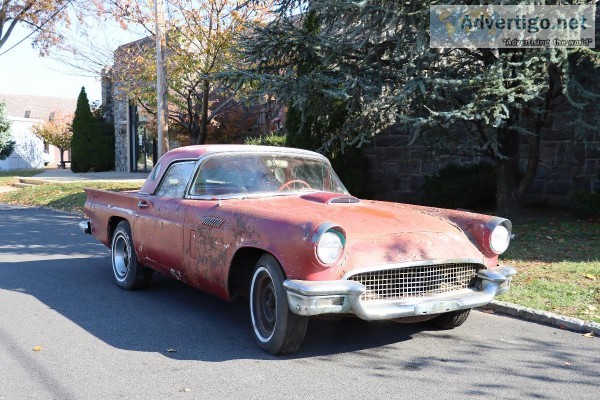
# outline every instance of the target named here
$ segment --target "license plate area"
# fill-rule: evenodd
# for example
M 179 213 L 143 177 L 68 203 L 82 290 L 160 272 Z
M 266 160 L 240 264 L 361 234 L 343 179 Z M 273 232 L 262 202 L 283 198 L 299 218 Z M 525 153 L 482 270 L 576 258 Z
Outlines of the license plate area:
M 415 306 L 415 315 L 438 314 L 457 310 L 459 307 L 459 303 L 455 301 L 438 301 L 434 302 L 430 302 L 421 304 Z

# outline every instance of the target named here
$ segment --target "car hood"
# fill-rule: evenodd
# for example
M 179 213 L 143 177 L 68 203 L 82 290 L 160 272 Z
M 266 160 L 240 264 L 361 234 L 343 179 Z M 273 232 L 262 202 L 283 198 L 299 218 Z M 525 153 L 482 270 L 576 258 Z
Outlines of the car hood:
M 338 267 L 326 270 L 319 269 L 316 273 L 295 277 L 305 279 L 338 279 L 350 270 L 371 266 L 425 260 L 474 260 L 487 262 L 475 243 L 454 223 L 438 214 L 436 210 L 404 204 L 365 200 L 358 200 L 349 196 L 326 193 L 316 193 L 303 195 L 276 196 L 267 198 L 235 200 L 223 202 L 223 208 L 232 207 L 236 214 L 244 214 L 258 221 L 263 221 L 265 228 L 260 230 L 272 241 L 277 241 L 302 243 L 313 234 L 320 224 L 327 222 L 340 226 L 345 232 L 347 238 L 345 255 Z M 266 222 L 285 222 L 286 226 L 301 227 L 304 231 L 304 239 L 279 229 L 275 232 L 268 229 L 276 226 Z M 292 269 L 290 277 L 296 276 Z M 291 263 L 296 263 L 299 259 L 294 259 Z
M 429 233 L 460 232 L 459 228 L 450 221 L 421 209 L 405 204 L 366 200 L 359 200 L 351 196 L 331 193 L 313 193 L 315 194 L 279 196 L 266 198 L 237 200 L 230 203 L 234 207 L 243 209 L 244 213 L 254 214 L 261 217 L 283 219 L 299 225 L 309 222 L 315 226 L 325 222 L 329 222 L 342 227 L 348 236 L 359 237 L 374 235 L 402 234 L 411 233 Z

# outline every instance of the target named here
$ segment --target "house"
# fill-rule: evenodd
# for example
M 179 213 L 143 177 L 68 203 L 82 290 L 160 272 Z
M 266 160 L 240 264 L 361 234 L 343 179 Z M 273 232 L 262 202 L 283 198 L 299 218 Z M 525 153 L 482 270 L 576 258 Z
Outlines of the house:
M 74 113 L 76 106 L 76 98 L 65 98 L 42 96 L 7 94 L 0 93 L 0 101 L 5 102 L 5 108 L 8 118 L 11 122 L 11 134 L 16 143 L 15 150 L 11 156 L 4 160 L 0 160 L 0 170 L 10 170 L 44 168 L 44 152 L 49 153 L 49 163 L 56 165 L 60 160 L 60 153 L 57 148 L 46 143 L 32 133 L 32 127 L 36 124 L 50 120 L 55 113 Z M 65 160 L 70 160 L 70 154 L 65 151 Z

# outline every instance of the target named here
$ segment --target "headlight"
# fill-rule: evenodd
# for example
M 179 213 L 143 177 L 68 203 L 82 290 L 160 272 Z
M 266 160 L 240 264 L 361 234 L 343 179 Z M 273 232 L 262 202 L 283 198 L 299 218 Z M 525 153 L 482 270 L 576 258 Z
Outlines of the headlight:
M 342 234 L 340 232 L 333 230 L 328 230 L 321 235 L 316 246 L 316 253 L 319 260 L 324 264 L 331 264 L 338 260 L 342 254 L 344 247 L 344 242 Z
M 511 235 L 510 228 L 510 224 L 508 227 L 503 224 L 500 224 L 493 229 L 490 236 L 490 247 L 493 252 L 497 254 L 501 254 L 507 250 L 510 240 Z

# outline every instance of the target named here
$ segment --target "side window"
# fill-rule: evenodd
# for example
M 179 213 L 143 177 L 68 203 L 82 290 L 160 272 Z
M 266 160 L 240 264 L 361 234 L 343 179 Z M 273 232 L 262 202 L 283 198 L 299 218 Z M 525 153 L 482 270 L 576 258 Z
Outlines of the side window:
M 179 162 L 181 163 L 174 164 L 168 169 L 160 185 L 155 193 L 156 196 L 182 198 L 185 192 L 185 188 L 194 169 L 195 162 Z

